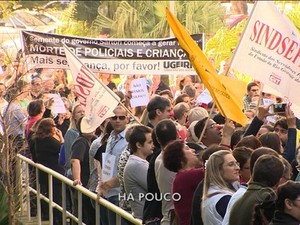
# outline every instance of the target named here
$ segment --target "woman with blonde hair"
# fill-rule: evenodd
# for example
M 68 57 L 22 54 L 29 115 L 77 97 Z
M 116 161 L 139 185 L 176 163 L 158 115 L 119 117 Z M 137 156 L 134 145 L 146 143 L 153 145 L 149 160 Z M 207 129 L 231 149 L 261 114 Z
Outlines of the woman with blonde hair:
M 72 145 L 75 140 L 79 135 L 79 130 L 77 127 L 77 123 L 79 119 L 85 115 L 85 111 L 84 107 L 79 103 L 81 102 L 75 102 L 72 107 L 71 112 L 70 123 L 69 127 L 64 136 L 64 143 L 61 150 L 60 155 L 61 153 L 60 158 L 61 162 L 64 166 L 65 172 L 65 176 L 69 178 L 69 179 L 73 179 L 73 178 L 70 159 L 71 159 L 71 149 Z M 66 188 L 67 208 L 68 210 L 72 210 L 73 205 L 72 204 L 71 190 L 69 187 L 67 190 Z
M 116 85 L 112 80 L 112 74 L 103 73 L 99 73 L 98 75 L 101 80 L 103 83 L 104 84 L 109 88 L 114 91 L 118 88 L 117 87 Z
M 201 209 L 202 219 L 204 225 L 220 225 L 225 215 L 228 203 L 231 197 L 236 190 L 233 184 L 239 181 L 239 172 L 240 168 L 238 163 L 234 157 L 231 151 L 227 150 L 220 150 L 220 151 L 213 153 L 205 164 L 205 174 Z
M 71 90 L 69 89 L 68 84 L 67 75 L 67 71 L 63 69 L 57 69 L 54 74 L 53 78 L 54 78 L 55 89 L 61 96 L 66 97 L 69 95 Z
M 178 76 L 176 80 L 176 90 L 174 94 L 174 99 L 178 97 L 181 93 L 182 95 L 182 91 L 184 87 L 184 86 L 189 85 L 193 85 L 192 79 L 190 75 L 185 75 L 187 76 Z
M 67 78 L 67 74 L 66 70 L 61 69 L 57 69 L 54 74 L 55 85 L 64 84 L 62 85 L 67 86 L 68 83 Z
M 64 145 L 65 151 L 65 164 L 66 176 L 70 178 L 71 178 L 70 175 L 71 169 L 70 171 L 71 166 L 70 161 L 71 147 L 75 139 L 79 136 L 79 132 L 76 126 L 78 120 L 85 115 L 85 111 L 84 107 L 79 103 L 81 102 L 76 102 L 73 106 L 71 114 L 70 123 L 69 129 L 67 131 L 64 137 L 65 141 Z

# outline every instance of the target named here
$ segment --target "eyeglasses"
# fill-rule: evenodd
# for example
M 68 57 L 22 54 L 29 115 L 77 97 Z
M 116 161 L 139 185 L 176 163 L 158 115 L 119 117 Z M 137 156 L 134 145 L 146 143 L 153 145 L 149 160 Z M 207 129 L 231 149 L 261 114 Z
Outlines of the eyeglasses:
M 218 125 L 215 123 L 212 124 L 207 126 L 209 128 L 214 128 Z
M 229 162 L 229 163 L 224 165 L 224 166 L 233 167 L 240 167 L 240 163 L 235 161 L 231 161 L 233 162 Z
M 110 118 L 113 120 L 117 120 L 117 119 L 121 120 L 125 120 L 126 118 L 126 116 L 114 116 Z

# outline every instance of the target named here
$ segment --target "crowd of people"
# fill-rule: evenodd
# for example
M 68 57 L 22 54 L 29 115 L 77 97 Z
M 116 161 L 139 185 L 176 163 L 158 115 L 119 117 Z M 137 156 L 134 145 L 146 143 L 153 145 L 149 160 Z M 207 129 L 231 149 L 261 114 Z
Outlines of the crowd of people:
M 106 119 L 94 132 L 87 132 L 82 121 L 86 109 L 77 101 L 74 84 L 67 79 L 67 72 L 63 69 L 30 72 L 26 79 L 18 75 L 23 73 L 16 67 L 15 74 L 11 77 L 1 74 L 3 82 L 0 86 L 0 108 L 3 116 L 2 127 L 2 134 L 6 134 L 15 149 L 31 159 L 73 180 L 73 185 L 82 185 L 103 198 L 127 211 L 147 225 L 187 225 L 250 224 L 295 225 L 300 223 L 300 189 L 298 181 L 298 156 L 297 119 L 291 109 L 291 105 L 287 104 L 284 113 L 274 115 L 270 110 L 271 105 L 264 105 L 262 99 L 267 98 L 275 103 L 283 100 L 267 93 L 261 93 L 261 85 L 257 82 L 249 83 L 243 100 L 244 112 L 248 118 L 247 126 L 243 126 L 223 117 L 214 106 L 212 102 L 203 105 L 198 97 L 205 88 L 197 76 L 178 76 L 174 87 L 168 85 L 162 81 L 161 76 L 128 76 L 118 85 L 113 82 L 111 74 L 97 74 L 99 79 L 119 96 L 121 104 L 115 108 L 111 117 Z M 150 100 L 146 106 L 130 107 L 131 94 L 130 87 L 131 80 L 142 77 L 146 79 Z M 95 206 L 89 198 L 83 195 L 82 201 L 83 221 L 89 225 L 95 224 Z M 102 225 L 116 225 L 116 214 L 104 207 L 100 207 L 100 219 Z M 78 214 L 76 191 L 70 187 L 67 191 L 67 209 Z M 64 102 L 65 113 L 56 113 L 53 109 L 53 98 L 47 98 L 48 93 L 58 94 Z M 62 198 L 61 181 L 53 179 L 54 202 L 61 204 Z M 49 196 L 47 174 L 41 172 L 38 178 L 43 195 Z M 46 221 L 49 217 L 48 204 L 42 203 L 42 219 Z M 62 214 L 54 208 L 54 224 L 62 224 Z M 122 219 L 122 224 L 130 224 L 127 220 Z

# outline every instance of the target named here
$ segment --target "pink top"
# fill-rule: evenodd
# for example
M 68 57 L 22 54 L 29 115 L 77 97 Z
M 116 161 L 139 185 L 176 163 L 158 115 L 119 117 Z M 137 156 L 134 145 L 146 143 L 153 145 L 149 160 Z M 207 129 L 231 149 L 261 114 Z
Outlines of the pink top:
M 35 122 L 42 118 L 40 115 L 38 115 L 36 116 L 30 117 L 27 123 L 25 131 L 26 138 L 28 137 L 31 127 L 33 126 Z

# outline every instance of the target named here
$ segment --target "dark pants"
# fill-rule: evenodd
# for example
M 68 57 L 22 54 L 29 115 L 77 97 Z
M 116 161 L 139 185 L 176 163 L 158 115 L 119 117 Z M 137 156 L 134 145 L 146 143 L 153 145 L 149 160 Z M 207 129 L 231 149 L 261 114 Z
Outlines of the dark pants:
M 100 206 L 100 219 L 102 224 L 105 225 L 116 225 L 116 213 L 102 206 Z M 106 198 L 106 200 L 117 206 L 119 206 L 119 197 L 120 196 L 116 195 L 108 198 Z M 133 224 L 123 218 L 121 218 L 121 225 L 130 225 Z
M 116 225 L 116 213 L 104 207 L 100 206 L 100 217 L 102 224 L 109 225 Z M 108 198 L 106 198 L 106 200 L 117 206 L 119 206 L 119 200 L 118 195 L 116 195 Z
M 95 210 L 90 200 L 91 199 L 83 194 L 82 195 L 82 218 L 83 222 L 87 225 L 95 225 Z M 72 188 L 73 204 L 74 212 L 73 212 L 77 217 L 78 215 L 78 199 L 77 190 L 73 189 Z
M 37 207 L 36 203 L 37 199 L 35 194 L 32 192 L 29 193 L 30 197 L 30 208 L 31 216 L 35 217 L 37 214 Z M 36 174 L 35 167 L 28 165 L 29 171 L 29 182 L 30 186 L 34 189 L 36 189 Z
M 61 182 L 55 178 L 53 178 L 53 202 L 54 202 L 59 205 L 63 204 L 62 203 L 62 195 Z M 42 220 L 49 220 L 49 204 L 46 202 L 42 200 L 41 202 L 41 206 Z M 58 210 L 55 208 L 53 208 L 53 224 L 56 225 L 61 225 L 62 223 L 62 213 Z M 49 197 L 48 184 L 43 178 L 40 182 L 40 188 L 41 194 L 46 195 L 44 196 Z

